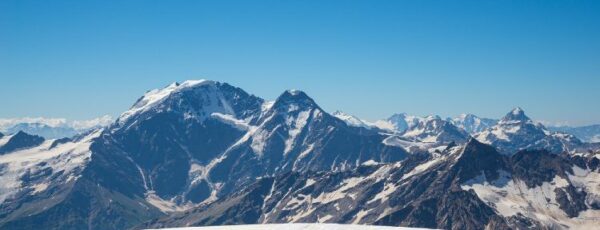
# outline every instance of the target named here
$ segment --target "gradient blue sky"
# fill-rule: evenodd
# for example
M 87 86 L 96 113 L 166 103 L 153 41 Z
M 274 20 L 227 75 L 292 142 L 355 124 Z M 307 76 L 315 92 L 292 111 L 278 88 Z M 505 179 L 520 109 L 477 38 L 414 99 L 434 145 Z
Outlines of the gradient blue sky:
M 327 111 L 339 109 L 366 119 L 380 119 L 399 111 L 419 115 L 435 114 L 450 116 L 468 112 L 487 117 L 499 117 L 515 106 L 521 106 L 535 119 L 550 121 L 566 121 L 573 125 L 600 123 L 600 1 L 301 1 L 113 1 L 45 1 L 3 0 L 0 4 L 0 117 L 40 116 L 85 119 L 107 114 L 117 117 L 147 90 L 164 86 L 175 81 L 204 78 L 227 82 L 266 99 L 274 99 L 287 88 L 303 89 Z

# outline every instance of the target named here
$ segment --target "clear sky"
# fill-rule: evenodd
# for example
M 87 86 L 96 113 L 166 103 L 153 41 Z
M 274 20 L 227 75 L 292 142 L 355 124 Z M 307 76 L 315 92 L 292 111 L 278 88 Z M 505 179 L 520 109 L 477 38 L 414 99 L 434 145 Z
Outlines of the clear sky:
M 449 117 L 468 112 L 487 117 L 500 117 L 515 106 L 522 106 L 532 118 L 549 121 L 566 121 L 573 125 L 600 123 L 600 1 L 363 1 L 112 1 L 44 1 L 4 0 L 0 3 L 0 117 L 40 116 L 85 119 L 107 114 L 117 117 L 147 90 L 165 86 L 171 82 L 203 78 L 227 82 L 265 99 L 275 99 L 283 90 L 292 88 L 304 90 L 328 111 L 339 110 L 371 120 L 387 117 L 397 111 L 419 115 L 436 114 Z

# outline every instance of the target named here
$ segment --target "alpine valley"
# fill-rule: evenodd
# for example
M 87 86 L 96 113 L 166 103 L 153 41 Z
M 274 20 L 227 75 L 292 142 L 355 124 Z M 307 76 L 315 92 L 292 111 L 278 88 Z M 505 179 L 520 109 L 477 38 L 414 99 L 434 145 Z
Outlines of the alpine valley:
M 562 129 L 548 128 L 530 119 L 521 108 L 515 108 L 500 119 L 487 119 L 468 114 L 446 119 L 436 116 L 421 117 L 398 113 L 385 120 L 369 122 L 341 112 L 328 113 L 303 91 L 287 90 L 274 101 L 266 101 L 230 84 L 206 80 L 194 80 L 174 84 L 147 92 L 111 124 L 65 138 L 48 140 L 22 131 L 0 134 L 0 229 L 132 229 L 245 224 L 296 223 L 328 223 L 395 226 L 445 229 L 592 229 L 600 225 L 600 143 L 592 143 L 593 138 L 580 139 Z

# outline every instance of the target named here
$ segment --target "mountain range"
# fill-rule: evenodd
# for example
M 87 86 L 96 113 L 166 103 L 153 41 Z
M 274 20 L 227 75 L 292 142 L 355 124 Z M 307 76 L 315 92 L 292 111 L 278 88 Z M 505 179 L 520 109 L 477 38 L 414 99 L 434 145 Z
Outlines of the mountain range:
M 438 116 L 421 117 L 397 114 L 385 120 L 370 122 L 340 112 L 328 113 L 303 91 L 286 90 L 274 101 L 267 101 L 226 83 L 206 80 L 194 80 L 173 84 L 147 92 L 113 122 L 105 126 L 80 133 L 68 138 L 50 139 L 20 131 L 0 135 L 0 229 L 127 229 L 240 224 L 305 222 L 324 223 L 347 223 L 451 229 L 586 228 L 599 224 L 600 210 L 600 144 L 583 141 L 573 135 L 549 129 L 527 117 L 522 109 L 515 108 L 499 120 L 479 118 L 473 115 L 462 115 L 453 119 L 444 119 Z
M 109 125 L 114 121 L 110 116 L 107 115 L 89 120 L 69 120 L 62 118 L 46 118 L 40 117 L 36 118 L 24 117 L 26 118 L 0 119 L 0 131 L 9 134 L 17 133 L 21 131 L 31 134 L 41 136 L 47 139 L 56 139 L 72 137 L 78 134 L 94 129 Z

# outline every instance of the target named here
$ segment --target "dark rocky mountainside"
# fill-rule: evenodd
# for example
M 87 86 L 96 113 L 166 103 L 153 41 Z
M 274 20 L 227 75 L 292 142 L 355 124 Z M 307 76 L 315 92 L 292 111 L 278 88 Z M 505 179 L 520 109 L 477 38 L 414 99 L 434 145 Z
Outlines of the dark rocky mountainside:
M 449 147 L 437 154 L 412 156 L 399 163 L 364 165 L 349 171 L 337 172 L 291 173 L 263 178 L 247 188 L 211 204 L 148 222 L 144 227 L 196 226 L 230 224 L 305 222 L 353 223 L 450 229 L 518 229 L 527 228 L 532 224 L 540 228 L 555 228 L 561 224 L 574 227 L 579 226 L 575 217 L 585 212 L 598 212 L 597 195 L 586 193 L 594 189 L 571 178 L 578 174 L 572 169 L 581 167 L 598 174 L 598 158 L 590 157 L 551 154 L 544 151 L 522 151 L 512 156 L 501 155 L 492 147 L 473 140 L 463 146 Z M 514 193 L 525 202 L 510 204 L 515 206 L 515 213 L 508 213 L 494 202 L 501 201 L 489 198 L 487 189 L 492 189 L 502 198 L 512 200 L 518 197 L 508 197 Z M 541 194 L 542 204 L 530 199 L 529 194 L 513 190 L 512 183 L 522 184 L 521 190 L 538 190 L 550 187 L 549 193 Z M 555 212 L 549 215 L 544 210 L 555 201 L 557 205 Z M 539 216 L 546 216 L 553 219 L 570 219 L 562 223 L 545 220 Z

